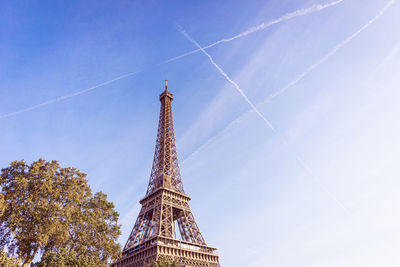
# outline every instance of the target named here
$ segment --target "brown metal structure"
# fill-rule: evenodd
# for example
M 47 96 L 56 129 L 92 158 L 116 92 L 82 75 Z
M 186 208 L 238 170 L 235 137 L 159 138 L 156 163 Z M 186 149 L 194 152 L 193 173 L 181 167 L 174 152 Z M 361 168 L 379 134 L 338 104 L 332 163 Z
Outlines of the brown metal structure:
M 140 200 L 142 207 L 135 224 L 123 250 L 122 258 L 111 266 L 116 267 L 146 267 L 154 261 L 164 257 L 170 259 L 178 260 L 181 266 L 188 267 L 202 266 L 206 267 L 220 267 L 216 248 L 208 247 L 197 225 L 189 205 L 190 197 L 185 194 L 179 168 L 174 132 L 172 112 L 172 105 L 173 95 L 168 91 L 166 82 L 165 90 L 160 96 L 161 106 L 155 152 L 150 179 L 145 197 Z

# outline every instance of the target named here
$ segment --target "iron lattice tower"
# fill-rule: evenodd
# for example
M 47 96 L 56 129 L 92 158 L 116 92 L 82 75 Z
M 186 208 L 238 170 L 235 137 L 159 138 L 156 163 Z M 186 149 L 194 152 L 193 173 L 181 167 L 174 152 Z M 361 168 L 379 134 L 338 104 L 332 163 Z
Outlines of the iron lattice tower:
M 207 245 L 199 229 L 189 206 L 190 197 L 185 194 L 179 168 L 174 132 L 172 112 L 172 105 L 173 95 L 168 91 L 166 83 L 165 90 L 160 96 L 161 105 L 155 153 L 149 183 L 145 197 L 140 200 L 142 207 L 131 233 L 125 245 L 121 259 L 111 266 L 118 267 L 122 266 L 139 267 L 145 267 L 154 261 L 164 257 L 171 259 L 178 260 L 181 266 L 189 267 L 196 266 L 219 267 L 219 260 L 216 249 Z

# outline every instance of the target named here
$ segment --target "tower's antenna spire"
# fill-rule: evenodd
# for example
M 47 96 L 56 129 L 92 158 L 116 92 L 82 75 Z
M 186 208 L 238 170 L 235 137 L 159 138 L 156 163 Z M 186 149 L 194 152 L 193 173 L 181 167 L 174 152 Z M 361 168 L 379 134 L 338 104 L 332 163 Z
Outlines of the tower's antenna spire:
M 171 94 L 168 90 L 168 80 L 165 80 L 165 90 L 161 93 L 160 97 L 160 101 L 166 97 L 170 99 L 172 102 L 173 97 L 172 92 Z

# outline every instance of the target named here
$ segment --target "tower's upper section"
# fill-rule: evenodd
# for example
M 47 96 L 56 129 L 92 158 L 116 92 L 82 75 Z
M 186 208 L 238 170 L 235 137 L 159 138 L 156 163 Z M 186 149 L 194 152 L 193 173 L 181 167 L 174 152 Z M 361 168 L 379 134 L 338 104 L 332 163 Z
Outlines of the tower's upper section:
M 160 188 L 165 188 L 184 193 L 184 190 L 181 178 L 176 147 L 175 141 L 173 121 L 172 110 L 172 105 L 173 95 L 168 90 L 166 81 L 165 89 L 163 93 L 160 94 L 160 99 L 161 105 L 157 136 L 154 159 L 150 178 L 146 196 L 150 195 L 153 192 Z
M 163 98 L 167 97 L 171 99 L 172 102 L 173 98 L 173 94 L 168 91 L 168 82 L 166 79 L 165 84 L 165 88 L 164 93 L 163 91 L 160 95 L 160 99 L 161 103 L 163 102 Z

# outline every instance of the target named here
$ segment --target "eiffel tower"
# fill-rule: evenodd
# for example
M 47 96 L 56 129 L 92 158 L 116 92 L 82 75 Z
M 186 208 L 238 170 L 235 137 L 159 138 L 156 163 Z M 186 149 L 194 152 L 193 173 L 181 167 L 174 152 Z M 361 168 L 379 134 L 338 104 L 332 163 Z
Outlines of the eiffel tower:
M 173 125 L 172 106 L 173 95 L 168 91 L 166 80 L 165 90 L 160 96 L 161 105 L 155 153 L 149 183 L 145 197 L 139 201 L 142 207 L 131 233 L 123 249 L 122 258 L 111 266 L 116 267 L 146 267 L 154 261 L 163 258 L 178 261 L 184 267 L 206 266 L 211 267 L 219 267 L 219 259 L 216 249 L 207 245 L 199 229 L 189 206 L 190 197 L 185 193 L 180 173 Z

